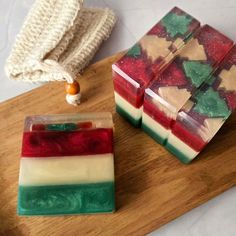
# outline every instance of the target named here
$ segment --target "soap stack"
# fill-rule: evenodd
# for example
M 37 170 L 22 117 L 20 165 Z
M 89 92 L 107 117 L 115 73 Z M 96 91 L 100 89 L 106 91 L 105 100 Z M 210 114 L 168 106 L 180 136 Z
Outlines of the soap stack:
M 171 127 L 171 125 L 176 118 L 179 111 L 192 95 L 202 84 L 202 83 L 208 79 L 231 48 L 233 44 L 231 40 L 223 35 L 212 27 L 205 24 L 197 33 L 165 71 L 149 85 L 145 92 L 145 97 L 143 105 L 143 113 L 142 126 L 145 131 L 161 144 L 165 143 L 168 137 Z
M 182 162 L 187 163 L 191 161 L 208 143 L 218 131 L 236 107 L 236 45 L 234 47 L 211 78 L 203 84 L 199 90 L 187 101 L 180 111 L 177 116 L 176 122 L 173 123 L 171 132 L 166 143 L 166 148 L 178 157 Z
M 188 14 L 180 9 L 175 7 L 165 16 L 145 35 L 118 61 L 112 65 L 116 107 L 118 112 L 127 118 L 133 125 L 137 126 L 141 125 L 142 109 L 144 92 L 150 82 L 161 73 L 166 66 L 173 60 L 180 50 L 184 47 L 186 43 L 192 36 L 195 31 L 199 28 L 200 24 L 198 21 Z
M 234 42 L 223 34 L 209 25 L 205 25 L 201 27 L 198 21 L 178 8 L 174 8 L 117 62 L 112 66 L 116 107 L 118 112 L 135 126 L 140 127 L 149 135 L 173 153 L 184 163 L 189 163 L 202 149 L 205 145 L 215 134 L 220 127 L 215 119 L 219 119 L 225 121 L 227 117 L 226 113 L 221 116 L 217 113 L 208 123 L 209 119 L 205 120 L 206 117 L 210 117 L 215 107 L 211 102 L 215 104 L 218 100 L 222 105 L 225 100 L 224 108 L 228 107 L 228 111 L 232 111 L 233 107 L 229 104 L 234 103 L 235 96 L 233 86 L 226 89 L 221 86 L 219 92 L 216 84 L 223 78 L 219 74 L 222 69 L 233 82 L 235 74 L 231 70 L 226 73 L 224 68 L 234 66 L 234 60 L 235 48 L 232 49 Z M 159 42 L 155 44 L 152 42 L 144 44 L 142 40 L 150 36 L 154 37 L 155 33 L 158 39 L 168 41 L 169 37 L 174 37 L 178 42 L 182 42 L 180 47 L 176 46 L 176 42 L 167 46 Z M 193 134 L 197 130 L 204 127 L 203 122 L 208 122 L 207 126 L 211 133 L 207 138 L 204 136 L 202 144 Z M 209 110 L 207 114 L 198 112 L 198 115 L 192 112 L 195 106 L 200 107 L 198 100 L 206 101 L 206 97 L 209 103 L 205 108 Z M 205 97 L 203 95 L 209 83 L 214 84 L 214 89 L 218 92 Z M 163 51 L 172 49 L 175 44 L 175 50 L 167 55 L 163 56 Z M 197 125 L 198 129 L 192 127 L 197 122 L 201 123 Z M 154 54 L 158 57 L 149 56 Z M 196 148 L 194 142 L 198 143 Z M 192 19 L 188 24 L 188 19 Z M 217 95 L 220 97 L 216 100 Z
M 20 162 L 18 205 L 18 215 L 49 215 L 68 214 L 91 213 L 112 212 L 115 210 L 114 197 L 114 173 L 113 140 L 113 125 L 112 118 L 110 113 L 89 113 L 87 114 L 82 114 L 37 116 L 27 117 L 25 123 L 25 129 L 23 134 L 22 155 Z

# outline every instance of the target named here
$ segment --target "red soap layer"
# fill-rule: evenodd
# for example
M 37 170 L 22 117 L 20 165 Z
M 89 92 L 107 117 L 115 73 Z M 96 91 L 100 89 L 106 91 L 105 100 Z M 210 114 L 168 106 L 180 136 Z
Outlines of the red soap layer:
M 146 114 L 147 114 L 167 129 L 170 129 L 171 124 L 172 120 L 166 116 L 164 112 L 163 112 L 159 109 L 151 102 L 147 99 L 144 99 L 143 109 Z
M 31 128 L 32 131 L 44 131 L 46 128 L 47 127 L 43 124 L 33 124 Z
M 193 149 L 198 152 L 200 152 L 204 147 L 207 143 L 206 143 L 194 132 L 190 132 L 190 130 L 186 127 L 182 125 L 177 120 L 172 127 L 172 133 L 181 140 Z
M 126 100 L 135 107 L 138 108 L 139 108 L 142 106 L 143 102 L 144 90 L 136 88 L 122 77 L 116 73 L 115 72 L 113 76 L 114 86 L 114 90 Z
M 98 129 L 87 130 L 66 132 L 55 132 L 51 131 L 41 132 L 24 132 L 23 136 L 22 153 L 22 157 L 39 157 L 62 156 L 85 155 L 93 155 L 98 154 L 113 153 L 113 130 L 111 129 L 98 128 Z
M 172 62 L 163 72 L 158 79 L 158 80 L 153 81 L 152 85 L 155 89 L 159 87 L 174 86 L 179 86 L 177 87 L 184 86 L 186 87 L 188 80 L 185 75 L 182 66 L 182 61 L 178 60 L 178 58 Z
M 226 100 L 229 107 L 232 112 L 235 108 L 236 110 L 236 92 L 227 92 L 229 93 L 225 93 L 224 96 L 221 97 L 225 97 L 225 101 Z
M 116 64 L 117 67 L 132 79 L 137 83 L 138 83 L 140 87 L 146 87 L 149 82 L 153 79 L 154 75 L 154 74 L 151 67 L 152 65 L 151 61 L 149 61 L 147 57 L 144 55 L 143 54 L 141 58 L 128 57 L 130 56 L 125 55 L 124 57 L 119 60 Z
M 212 64 L 219 64 L 232 47 L 234 43 L 233 42 L 233 41 L 215 29 L 209 26 L 210 25 L 206 25 L 202 27 L 202 28 L 199 35 L 197 37 L 199 41 L 204 47 L 209 59 L 212 61 Z
M 81 122 L 77 123 L 78 127 L 78 128 L 83 129 L 89 129 L 93 127 L 93 123 L 89 121 L 87 122 Z

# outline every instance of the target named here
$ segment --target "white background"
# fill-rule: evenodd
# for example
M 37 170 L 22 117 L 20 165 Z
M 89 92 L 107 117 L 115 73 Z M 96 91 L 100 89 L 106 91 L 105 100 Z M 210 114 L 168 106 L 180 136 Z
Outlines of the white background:
M 94 59 L 94 62 L 105 57 L 130 47 L 135 42 L 153 25 L 168 11 L 175 5 L 190 13 L 203 23 L 207 23 L 221 31 L 236 41 L 236 0 L 145 0 L 85 0 L 87 6 L 106 6 L 114 9 L 117 14 L 119 19 L 110 38 L 101 48 Z M 172 222 L 155 231 L 150 235 L 163 236 L 236 236 L 236 187 L 195 209 Z M 4 63 L 12 45 L 16 34 L 19 30 L 24 18 L 33 2 L 33 0 L 0 0 L 0 78 L 1 82 L 0 87 L 0 103 L 34 88 L 36 85 L 27 84 L 8 80 L 4 73 Z

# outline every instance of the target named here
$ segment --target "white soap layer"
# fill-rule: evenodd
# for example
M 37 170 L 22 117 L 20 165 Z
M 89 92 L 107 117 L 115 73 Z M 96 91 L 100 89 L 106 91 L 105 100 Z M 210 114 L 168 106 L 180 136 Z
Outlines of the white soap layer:
M 22 157 L 20 163 L 19 184 L 28 186 L 31 185 L 35 186 L 44 185 L 74 184 L 85 183 L 94 183 L 99 182 L 114 181 L 114 163 L 113 154 L 102 154 L 100 155 L 78 156 L 60 157 L 38 158 L 26 158 Z
M 197 152 L 177 137 L 172 133 L 170 133 L 168 139 L 167 143 L 171 145 L 181 152 L 184 155 L 191 161 L 192 160 L 200 153 L 198 152 Z
M 143 111 L 142 107 L 138 108 L 137 108 L 132 105 L 118 94 L 119 93 L 114 92 L 115 96 L 115 101 L 118 106 L 119 106 L 127 113 L 136 120 L 137 120 L 141 119 L 142 115 L 142 109 Z
M 168 136 L 170 132 L 170 131 L 171 130 L 167 129 L 153 119 L 147 114 L 144 112 L 143 111 L 142 118 L 142 123 L 152 130 L 154 132 L 159 136 L 164 139 L 166 139 Z

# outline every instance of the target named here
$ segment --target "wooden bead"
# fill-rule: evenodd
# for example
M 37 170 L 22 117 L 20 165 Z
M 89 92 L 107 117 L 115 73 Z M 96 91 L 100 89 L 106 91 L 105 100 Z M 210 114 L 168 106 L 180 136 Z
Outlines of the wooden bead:
M 74 83 L 66 83 L 65 90 L 66 88 L 66 93 L 72 95 L 78 94 L 80 91 L 80 86 L 78 82 L 76 81 L 72 82 Z

